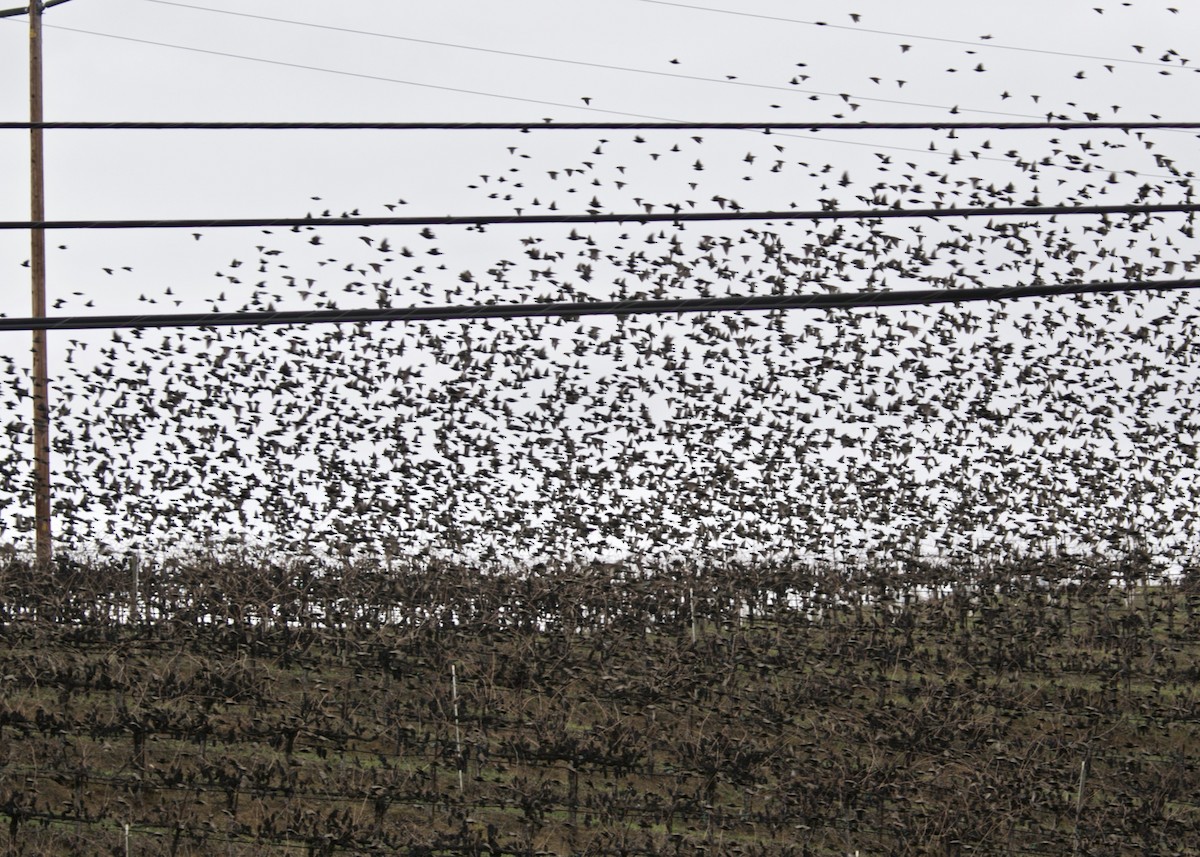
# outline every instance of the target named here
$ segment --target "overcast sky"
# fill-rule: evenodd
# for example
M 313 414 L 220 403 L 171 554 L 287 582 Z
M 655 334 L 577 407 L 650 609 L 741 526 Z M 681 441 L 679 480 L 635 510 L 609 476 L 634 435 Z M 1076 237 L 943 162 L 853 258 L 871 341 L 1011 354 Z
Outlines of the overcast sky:
M 1200 8 L 1178 2 L 966 2 L 955 0 L 844 2 L 607 0 L 604 4 L 548 0 L 406 2 L 277 0 L 72 0 L 45 13 L 45 116 L 47 120 L 575 121 L 652 119 L 696 121 L 970 121 L 1046 119 L 1194 120 L 1198 80 L 1189 53 L 1199 31 Z M 753 209 L 818 208 L 821 194 L 837 194 L 836 177 L 854 174 L 846 202 L 891 158 L 924 175 L 967 157 L 961 176 L 1017 183 L 1047 204 L 1094 178 L 1064 169 L 1083 143 L 1105 171 L 1131 170 L 1110 201 L 1126 202 L 1136 184 L 1168 178 L 1155 154 L 1195 165 L 1196 135 L 1156 131 L 1153 153 L 1118 132 L 965 132 L 951 141 L 944 132 L 705 133 L 702 144 L 686 136 L 628 132 L 160 131 L 51 131 L 46 131 L 48 219 L 292 217 L 357 210 L 363 215 L 404 214 L 510 214 L 546 193 L 559 193 L 555 171 L 605 152 L 602 210 L 617 212 L 684 199 L 703 170 L 696 210 L 712 210 L 722 195 Z M 207 309 L 216 292 L 234 294 L 232 280 L 213 278 L 264 241 L 260 230 L 223 230 L 63 231 L 48 236 L 51 314 L 113 313 L 145 309 L 144 296 L 157 298 L 156 311 Z M 0 119 L 27 119 L 27 19 L 0 18 Z M 501 226 L 483 236 L 439 229 L 453 284 L 456 270 L 519 256 L 522 231 Z M 27 219 L 27 131 L 0 131 L 0 220 Z M 1 313 L 28 315 L 28 234 L 0 232 Z M 316 277 L 321 254 L 346 259 L 364 230 L 344 230 L 320 248 L 291 247 L 292 274 Z M 1013 160 L 1047 157 L 1059 164 L 1030 179 L 1013 169 Z M 0 351 L 26 362 L 28 334 L 0 335 Z M 582 212 L 590 206 L 584 194 L 556 197 L 559 211 Z M 52 336 L 52 372 L 61 364 L 67 336 Z M 498 183 L 507 174 L 523 188 L 514 200 Z M 566 237 L 569 226 L 538 229 L 552 242 Z M 763 167 L 777 156 L 789 169 L 774 178 Z M 611 282 L 598 278 L 596 296 L 611 295 Z M 1103 140 L 1127 145 L 1096 153 Z M 279 304 L 301 308 L 293 294 Z
M 552 0 L 443 0 L 439 2 L 278 0 L 171 2 L 167 0 L 74 0 L 45 14 L 45 113 L 47 120 L 595 120 L 645 117 L 713 121 L 899 120 L 976 119 L 1042 118 L 1049 112 L 1081 119 L 1086 110 L 1117 119 L 1190 118 L 1198 77 L 1182 65 L 1199 30 L 1200 9 L 1188 4 L 1013 0 L 1002 4 L 953 0 L 842 2 L 610 0 L 602 4 Z M 485 169 L 512 136 L 432 132 L 135 132 L 57 131 L 46 134 L 49 218 L 243 217 L 304 214 L 315 195 L 331 206 L 370 208 L 403 194 L 413 214 L 473 213 L 478 201 L 460 196 L 477 160 Z M 51 291 L 71 285 L 108 296 L 118 288 L 99 268 L 169 258 L 178 278 L 182 261 L 207 269 L 206 259 L 175 233 L 58 235 L 73 251 L 51 254 Z M 0 19 L 0 117 L 26 119 L 26 18 Z M 0 218 L 26 218 L 26 132 L 0 131 L 0 163 L 5 164 Z M 21 278 L 27 236 L 9 233 L 0 237 L 0 272 Z M 825 135 L 862 144 L 922 148 L 926 141 L 912 135 Z M 852 145 L 811 141 L 805 152 L 815 159 L 853 158 Z

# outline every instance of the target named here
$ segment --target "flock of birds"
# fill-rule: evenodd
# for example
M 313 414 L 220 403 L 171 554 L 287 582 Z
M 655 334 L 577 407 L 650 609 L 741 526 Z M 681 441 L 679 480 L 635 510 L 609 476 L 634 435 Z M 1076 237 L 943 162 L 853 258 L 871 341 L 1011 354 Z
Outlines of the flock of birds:
M 242 538 L 284 549 L 386 552 L 441 550 L 499 563 L 571 556 L 793 553 L 850 558 L 916 552 L 979 556 L 1059 549 L 1187 551 L 1199 544 L 1200 300 L 1182 290 L 883 310 L 813 311 L 115 331 L 102 341 L 74 334 L 53 383 L 55 531 L 62 543 L 146 550 Z M 575 225 L 516 237 L 514 225 L 462 229 L 266 230 L 253 252 L 221 268 L 219 296 L 202 300 L 207 309 L 330 308 L 1009 285 L 1194 276 L 1200 257 L 1188 213 L 1081 217 Z M 1193 174 L 1178 165 L 1191 135 L 1143 132 L 980 132 L 931 132 L 924 148 L 875 145 L 823 164 L 808 141 L 779 133 L 620 132 L 582 144 L 522 134 L 505 139 L 496 169 L 470 180 L 480 207 L 504 215 L 545 211 L 640 212 L 724 210 L 845 208 L 1128 204 L 1191 201 Z M 12 358 L 0 356 L 0 411 L 10 415 L 0 453 L 0 489 L 7 530 L 29 533 L 31 501 L 28 376 Z M 142 300 L 158 311 L 187 302 L 178 286 Z

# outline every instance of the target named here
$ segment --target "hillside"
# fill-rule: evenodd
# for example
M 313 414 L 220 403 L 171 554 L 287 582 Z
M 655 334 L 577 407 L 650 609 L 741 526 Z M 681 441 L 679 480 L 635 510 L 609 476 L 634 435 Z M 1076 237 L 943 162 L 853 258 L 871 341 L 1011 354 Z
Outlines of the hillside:
M 525 578 L 426 561 L 332 569 L 247 556 L 140 569 L 136 617 L 130 618 L 129 566 L 116 562 L 63 567 L 47 581 L 13 558 L 3 567 L 0 638 L 0 810 L 6 854 L 49 854 L 712 854 L 1195 853 L 1199 846 L 1196 662 L 1200 649 L 1200 592 L 1190 578 L 1148 586 L 1145 565 L 1064 558 L 1001 568 L 911 566 L 904 572 L 787 564 L 661 569 L 653 576 L 613 567 L 544 568 Z

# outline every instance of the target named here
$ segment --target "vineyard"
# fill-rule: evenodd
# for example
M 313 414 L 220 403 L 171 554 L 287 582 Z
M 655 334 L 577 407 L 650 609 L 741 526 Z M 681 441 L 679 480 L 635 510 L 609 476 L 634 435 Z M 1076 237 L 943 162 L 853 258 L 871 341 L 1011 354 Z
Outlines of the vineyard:
M 80 3 L 46 0 L 0 10 L 0 20 L 28 18 L 28 34 L 0 26 L 0 128 L 8 188 L 0 214 L 0 270 L 29 288 L 29 307 L 13 288 L 0 311 L 0 857 L 349 857 L 1052 855 L 1200 855 L 1200 288 L 1194 58 L 1189 4 L 717 4 L 648 0 L 624 4 L 400 3 Z
M 1001 565 L 906 563 L 862 569 L 794 560 L 631 568 L 601 564 L 539 567 L 525 574 L 495 572 L 427 558 L 331 565 L 246 552 L 133 566 L 125 559 L 61 560 L 46 574 L 9 554 L 0 569 L 0 840 L 7 855 L 400 854 L 426 855 L 649 854 L 1184 854 L 1200 850 L 1199 694 L 1200 582 L 1188 572 L 1164 582 L 1136 552 L 1123 560 L 1065 557 Z

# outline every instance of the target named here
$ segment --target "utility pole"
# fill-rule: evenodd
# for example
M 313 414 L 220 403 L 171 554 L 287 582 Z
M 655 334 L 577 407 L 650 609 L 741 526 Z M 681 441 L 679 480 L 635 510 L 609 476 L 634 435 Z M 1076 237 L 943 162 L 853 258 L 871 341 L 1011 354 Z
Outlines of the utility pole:
M 50 484 L 50 460 L 47 339 L 45 330 L 34 330 L 32 334 L 33 378 L 33 424 L 36 562 L 41 568 L 47 567 L 52 559 Z M 28 11 L 30 24 L 29 73 L 30 123 L 43 123 L 42 58 L 42 0 L 31 0 Z M 31 168 L 30 172 L 31 220 L 41 223 L 45 218 L 43 128 L 35 126 L 31 130 L 30 146 Z M 31 231 L 32 316 L 44 317 L 46 313 L 46 271 L 45 230 L 35 226 Z

